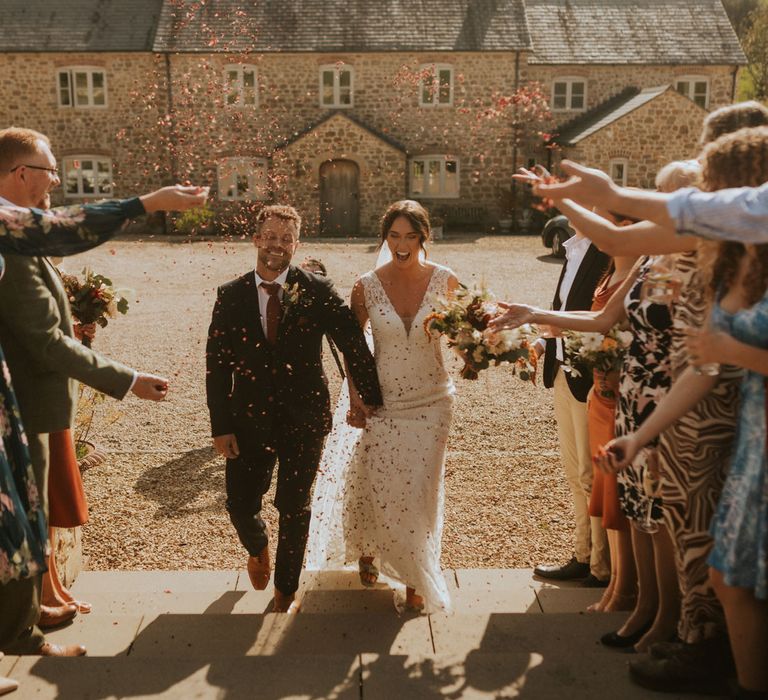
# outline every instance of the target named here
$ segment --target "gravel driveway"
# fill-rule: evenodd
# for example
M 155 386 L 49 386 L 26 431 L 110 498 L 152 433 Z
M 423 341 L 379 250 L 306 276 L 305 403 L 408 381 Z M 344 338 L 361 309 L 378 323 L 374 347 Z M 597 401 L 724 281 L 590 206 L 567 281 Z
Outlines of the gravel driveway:
M 64 262 L 67 271 L 79 271 L 85 264 L 113 279 L 116 285 L 136 290 L 129 314 L 114 321 L 96 337 L 95 348 L 140 370 L 160 373 L 172 379 L 168 401 L 153 405 L 131 396 L 119 405 L 110 400 L 101 408 L 96 441 L 108 454 L 106 463 L 84 473 L 92 517 L 84 529 L 84 549 L 90 569 L 229 569 L 243 566 L 245 557 L 224 510 L 224 463 L 212 451 L 204 392 L 204 347 L 216 286 L 246 272 L 254 263 L 254 250 L 248 241 L 187 243 L 131 239 L 112 243 Z M 443 567 L 524 567 L 569 557 L 572 548 L 568 491 L 560 467 L 550 391 L 521 382 L 504 367 L 488 370 L 475 383 L 458 379 L 458 361 L 448 358 L 458 386 L 458 402 L 448 448 L 446 475 L 447 490 L 443 554 Z M 429 255 L 437 262 L 449 265 L 466 284 L 484 284 L 502 298 L 548 306 L 560 268 L 534 237 L 470 237 L 436 242 Z M 321 257 L 342 294 L 347 297 L 355 277 L 371 268 L 376 256 L 371 242 L 306 242 L 296 255 Z M 329 356 L 325 358 L 334 396 L 338 388 L 338 374 Z M 277 518 L 269 495 L 265 516 L 274 531 Z M 120 419 L 109 425 L 104 418 L 118 408 Z

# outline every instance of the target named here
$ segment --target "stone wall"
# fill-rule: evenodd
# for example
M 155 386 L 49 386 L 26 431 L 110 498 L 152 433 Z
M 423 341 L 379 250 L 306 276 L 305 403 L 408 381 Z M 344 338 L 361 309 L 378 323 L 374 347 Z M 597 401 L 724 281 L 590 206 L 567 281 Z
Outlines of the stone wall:
M 587 165 L 607 171 L 612 158 L 624 158 L 628 159 L 627 186 L 653 189 L 656 172 L 665 164 L 673 160 L 695 158 L 699 151 L 698 144 L 702 121 L 707 113 L 671 88 L 629 114 L 579 142 L 576 146 L 566 149 L 564 154 Z
M 709 77 L 710 100 L 708 109 L 713 109 L 732 103 L 732 97 L 735 66 L 653 65 L 565 65 L 555 66 L 534 64 L 527 67 L 526 76 L 528 80 L 541 82 L 545 93 L 551 98 L 553 81 L 560 77 L 584 77 L 587 82 L 587 109 L 591 109 L 628 86 L 646 88 L 670 84 L 674 86 L 676 79 L 686 76 L 700 75 Z M 563 123 L 583 113 L 568 110 L 555 112 L 558 123 Z
M 319 231 L 320 219 L 320 189 L 318 185 L 321 165 L 325 162 L 339 159 L 353 161 L 359 167 L 359 191 L 360 223 L 359 234 L 375 236 L 378 230 L 378 221 L 389 204 L 403 197 L 405 182 L 406 154 L 340 114 L 336 114 L 328 120 L 275 154 L 273 165 L 276 180 L 284 183 L 279 192 L 279 199 L 294 204 L 300 210 L 304 219 L 304 231 L 311 236 Z
M 163 58 L 149 53 L 112 53 L 64 54 L 44 53 L 0 54 L 0 126 L 22 126 L 39 130 L 51 138 L 54 153 L 60 161 L 68 155 L 107 155 L 112 161 L 115 196 L 124 196 L 153 188 L 170 176 L 169 160 L 163 137 L 162 117 L 167 110 Z M 107 104 L 104 108 L 58 107 L 57 70 L 67 66 L 88 66 L 105 68 L 106 74 Z M 54 203 L 64 203 L 63 191 L 59 189 L 54 195 Z

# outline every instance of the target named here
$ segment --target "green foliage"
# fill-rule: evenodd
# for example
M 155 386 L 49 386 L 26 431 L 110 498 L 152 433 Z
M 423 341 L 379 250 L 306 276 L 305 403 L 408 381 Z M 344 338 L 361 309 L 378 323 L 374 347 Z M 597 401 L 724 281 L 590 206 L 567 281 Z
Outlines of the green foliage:
M 176 232 L 183 235 L 194 235 L 199 234 L 207 229 L 212 224 L 215 217 L 214 211 L 207 204 L 202 207 L 196 207 L 188 210 L 182 213 L 175 219 L 174 226 Z
M 761 2 L 759 6 L 749 15 L 748 20 L 750 25 L 743 39 L 743 47 L 749 61 L 747 70 L 752 82 L 753 92 L 751 96 L 759 100 L 768 100 L 768 2 Z

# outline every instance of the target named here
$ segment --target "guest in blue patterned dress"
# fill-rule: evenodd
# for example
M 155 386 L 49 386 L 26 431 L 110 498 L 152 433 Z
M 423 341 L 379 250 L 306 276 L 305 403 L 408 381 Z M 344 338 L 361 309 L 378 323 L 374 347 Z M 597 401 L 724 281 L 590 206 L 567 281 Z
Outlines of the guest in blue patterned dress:
M 712 524 L 714 543 L 709 559 L 711 581 L 724 609 L 739 685 L 737 697 L 768 698 L 768 475 L 766 437 L 766 376 L 768 372 L 768 245 L 747 245 L 731 242 L 716 244 L 710 271 L 712 297 L 718 295 L 708 331 L 692 331 L 687 347 L 693 366 L 686 370 L 646 422 L 635 433 L 609 443 L 605 465 L 615 469 L 624 467 L 641 447 L 685 413 L 713 388 L 718 377 L 696 373 L 696 367 L 714 364 L 742 366 L 745 370 L 741 388 L 741 405 L 730 468 Z M 723 137 L 706 147 L 703 153 L 704 179 L 710 189 L 720 189 L 735 172 L 745 173 L 758 182 L 768 181 L 768 127 L 743 130 Z
M 32 470 L 26 437 L 22 426 L 9 372 L 0 348 L 0 430 L 3 436 L 0 451 L 0 649 L 15 640 L 29 613 L 27 606 L 13 604 L 14 591 L 30 588 L 29 583 L 45 570 L 47 532 L 40 494 Z M 113 237 L 129 219 L 154 211 L 165 210 L 182 210 L 203 204 L 207 193 L 202 187 L 167 187 L 139 198 L 43 210 L 0 205 L 0 254 L 36 256 L 43 255 L 65 256 L 79 253 L 99 245 Z M 0 277 L 5 266 L 0 255 Z M 7 596 L 12 604 L 2 606 Z M 51 645 L 53 651 L 64 651 Z

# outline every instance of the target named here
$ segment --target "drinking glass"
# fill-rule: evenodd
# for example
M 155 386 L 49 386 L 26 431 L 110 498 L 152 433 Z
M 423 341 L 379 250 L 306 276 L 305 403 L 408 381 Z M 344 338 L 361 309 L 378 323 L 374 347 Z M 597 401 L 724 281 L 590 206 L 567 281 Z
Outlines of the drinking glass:
M 690 360 L 690 364 L 695 374 L 709 376 L 719 376 L 721 369 L 720 363 L 714 362 L 697 364 L 692 360 Z M 703 332 L 702 329 L 691 327 L 687 327 L 684 332 L 690 337 L 694 337 L 699 335 Z
M 682 285 L 682 279 L 680 275 L 674 268 L 674 260 L 672 256 L 665 255 L 658 258 L 651 266 L 642 285 L 641 298 L 655 304 L 668 305 L 677 299 Z

